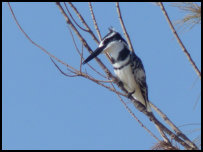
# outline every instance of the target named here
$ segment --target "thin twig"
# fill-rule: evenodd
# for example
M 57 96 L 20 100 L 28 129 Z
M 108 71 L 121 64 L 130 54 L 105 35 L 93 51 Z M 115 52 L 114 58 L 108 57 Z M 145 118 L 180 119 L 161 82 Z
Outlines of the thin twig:
M 50 56 L 50 58 L 51 60 L 60 72 L 64 75 L 70 77 L 77 77 L 78 75 L 79 74 L 71 75 L 70 75 L 62 71 L 54 61 Z
M 134 52 L 134 50 L 130 39 L 124 24 L 122 17 L 120 8 L 119 3 L 120 2 L 116 2 L 116 6 L 119 18 L 120 22 L 121 25 L 126 38 L 129 46 L 130 50 Z
M 68 8 L 65 2 L 64 3 L 65 7 L 68 13 L 75 24 L 82 30 L 86 32 L 89 32 L 89 30 L 85 29 L 78 24 L 73 17 Z
M 86 22 L 82 16 L 78 11 L 76 7 L 70 2 L 68 2 L 69 4 L 75 12 L 76 13 L 78 17 L 87 29 L 88 30 L 90 34 L 96 42 L 98 45 L 99 41 L 98 40 L 91 29 Z
M 79 38 L 80 40 L 89 52 L 91 53 L 93 52 L 92 49 L 91 49 L 86 41 L 75 27 L 72 23 L 71 21 L 65 12 L 63 8 L 58 1 L 57 3 L 56 1 L 56 5 L 60 8 L 59 9 L 64 16 L 67 22 L 74 31 Z M 107 75 L 107 77 L 112 79 L 114 82 L 119 80 L 115 77 L 113 75 L 109 70 L 98 57 L 95 57 L 95 59 L 97 62 Z
M 187 57 L 189 61 L 192 65 L 194 69 L 201 80 L 201 73 L 200 71 L 193 60 L 189 53 L 182 42 L 175 29 L 169 17 L 167 12 L 166 11 L 162 2 L 159 2 L 160 5 L 159 5 L 161 8 L 164 15 L 165 16 L 168 23 L 171 29 L 179 44 L 183 51 Z
M 83 55 L 83 46 L 82 44 L 82 49 L 80 62 L 80 73 L 82 68 Z
M 96 30 L 99 37 L 100 42 L 102 38 L 101 39 L 101 34 L 96 21 L 95 16 L 93 11 L 91 2 L 88 2 L 91 14 L 94 24 Z
M 157 129 L 160 133 L 160 134 L 164 140 L 167 144 L 171 144 L 171 143 L 167 136 L 166 135 L 162 129 L 161 131 L 161 128 L 159 126 L 155 125 L 157 128 Z
M 74 45 L 76 49 L 76 50 L 81 57 L 81 54 L 76 44 L 75 39 L 72 32 L 70 28 L 68 26 L 69 31 L 73 41 Z M 88 63 L 87 64 L 91 69 L 102 77 L 104 78 L 108 78 L 107 77 L 98 71 L 94 68 Z
M 95 17 L 91 3 L 92 2 L 89 2 L 89 6 L 91 14 L 93 21 L 93 22 L 95 26 L 95 28 L 99 37 L 100 41 L 102 40 L 99 28 L 98 29 L 98 25 Z M 105 54 L 106 56 L 110 62 L 111 64 L 112 62 L 111 58 L 109 54 L 109 53 L 106 52 Z
M 119 95 L 125 96 L 126 95 L 122 93 L 117 91 L 115 88 L 112 88 L 108 86 L 103 84 L 104 83 L 112 83 L 112 81 L 107 82 L 109 81 L 98 80 L 87 74 L 87 72 L 85 73 L 77 71 L 78 72 L 71 72 L 75 74 L 76 75 L 70 75 L 62 71 L 59 67 L 54 61 L 50 56 L 50 58 L 51 60 L 60 72 L 64 75 L 70 77 L 74 77 L 81 76 L 90 80 L 102 86 L 103 87 L 104 87 L 113 92 Z
M 50 57 L 53 58 L 67 67 L 74 71 L 76 70 L 76 69 L 62 61 L 50 53 L 45 49 L 41 46 L 32 40 L 29 36 L 23 29 L 19 23 L 15 15 L 9 2 L 8 1 L 8 5 L 13 17 L 15 22 L 16 22 L 17 25 L 20 30 L 30 42 L 38 48 L 40 49 Z

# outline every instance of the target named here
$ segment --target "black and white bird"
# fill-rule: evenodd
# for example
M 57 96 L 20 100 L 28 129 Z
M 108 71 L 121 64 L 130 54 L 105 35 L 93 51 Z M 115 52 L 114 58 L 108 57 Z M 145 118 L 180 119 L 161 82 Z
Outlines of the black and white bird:
M 148 87 L 146 81 L 146 77 L 144 68 L 141 60 L 140 59 L 134 52 L 130 51 L 127 42 L 122 37 L 119 33 L 112 29 L 109 29 L 110 32 L 104 37 L 100 43 L 98 48 L 82 63 L 84 64 L 88 62 L 97 56 L 101 53 L 109 53 L 109 54 L 111 58 L 115 74 L 124 85 L 124 87 L 128 92 L 131 95 L 137 100 L 145 106 L 148 112 L 152 112 L 149 104 L 148 95 Z

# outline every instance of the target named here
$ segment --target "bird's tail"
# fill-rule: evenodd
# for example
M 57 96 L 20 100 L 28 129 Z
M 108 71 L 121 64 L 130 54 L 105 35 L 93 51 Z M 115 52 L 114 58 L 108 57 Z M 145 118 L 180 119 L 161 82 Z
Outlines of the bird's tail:
M 149 101 L 146 101 L 146 108 L 148 112 L 152 112 L 151 107 Z

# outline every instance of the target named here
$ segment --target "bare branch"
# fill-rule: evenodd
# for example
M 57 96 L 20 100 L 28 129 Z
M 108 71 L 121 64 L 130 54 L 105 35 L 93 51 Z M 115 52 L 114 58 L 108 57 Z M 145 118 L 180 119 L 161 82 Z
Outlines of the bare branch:
M 161 128 L 159 126 L 155 125 L 157 128 L 157 129 L 160 133 L 160 134 L 165 142 L 166 143 L 171 145 L 171 143 L 167 136 L 166 135 L 162 129 L 161 131 Z
M 75 27 L 72 23 L 69 18 L 66 14 L 64 10 L 58 1 L 57 3 L 56 1 L 56 4 L 59 8 L 61 12 L 64 16 L 67 22 L 74 31 L 79 38 L 80 40 L 90 53 L 94 52 L 91 50 L 93 49 L 91 49 L 86 41 Z M 95 58 L 97 62 L 107 75 L 108 78 L 112 78 L 114 82 L 118 81 L 118 79 L 112 75 L 112 74 L 101 61 L 98 57 L 95 57 Z
M 51 60 L 60 72 L 64 75 L 70 77 L 77 77 L 78 75 L 79 74 L 71 75 L 70 75 L 62 71 L 54 61 L 50 56 L 50 58 Z
M 100 42 L 102 38 L 101 37 L 100 31 L 97 24 L 94 14 L 92 7 L 92 6 L 91 2 L 88 2 L 91 14 L 95 27 L 96 30 L 99 37 Z
M 187 57 L 189 61 L 192 65 L 194 69 L 201 80 L 201 73 L 200 71 L 193 60 L 189 53 L 182 42 L 175 29 L 169 17 L 167 12 L 166 11 L 162 2 L 159 2 L 160 5 L 159 5 L 161 8 L 164 15 L 165 16 L 168 23 L 173 33 L 177 40 L 183 51 Z
M 98 27 L 95 17 L 92 7 L 91 2 L 89 2 L 89 6 L 91 14 L 93 21 L 93 22 L 95 26 L 95 28 L 98 34 L 100 41 L 102 40 L 99 28 Z M 112 61 L 110 55 L 107 53 L 105 53 L 106 56 L 111 63 L 112 63 Z
M 119 18 L 120 22 L 121 25 L 126 38 L 129 46 L 130 50 L 134 52 L 134 50 L 130 39 L 124 24 L 122 17 L 120 8 L 119 3 L 120 2 L 116 2 L 116 6 Z
M 30 42 L 38 48 L 40 49 L 50 57 L 53 58 L 67 67 L 74 71 L 76 70 L 76 69 L 69 65 L 65 63 L 50 53 L 45 49 L 41 46 L 32 40 L 29 36 L 23 29 L 19 23 L 15 15 L 9 2 L 8 1 L 8 5 L 13 17 L 15 22 L 16 22 L 17 25 L 20 30 Z
M 79 50 L 77 46 L 72 32 L 70 28 L 69 27 L 69 31 L 73 41 L 74 45 L 76 49 L 76 50 L 80 56 L 82 55 Z M 102 77 L 104 78 L 108 78 L 105 76 L 94 68 L 88 63 L 86 64 L 94 71 Z M 84 59 L 84 58 L 83 57 L 83 59 Z
M 78 16 L 81 21 L 87 29 L 88 30 L 90 34 L 97 43 L 99 43 L 98 39 L 96 37 L 88 25 L 84 19 L 78 11 L 74 5 L 70 2 L 68 2 L 69 4 L 73 9 Z
M 65 2 L 64 3 L 65 7 L 68 13 L 75 24 L 82 30 L 86 32 L 89 32 L 89 30 L 87 30 L 81 27 L 75 20 L 72 16 L 72 15 L 69 10 Z
M 98 80 L 94 78 L 87 74 L 87 72 L 85 73 L 77 71 L 78 72 L 71 71 L 71 72 L 76 74 L 74 75 L 70 75 L 62 71 L 59 67 L 53 60 L 50 56 L 50 58 L 51 60 L 60 72 L 64 75 L 70 77 L 74 77 L 81 76 L 86 78 L 98 84 L 98 85 L 102 85 L 101 86 L 106 88 L 111 91 L 119 95 L 125 96 L 126 95 L 122 93 L 115 90 L 117 89 L 113 88 L 112 88 L 108 86 L 103 84 L 104 83 L 112 83 L 112 81 L 108 81 Z
M 80 74 L 81 72 L 82 66 L 83 54 L 83 46 L 82 44 L 82 49 L 80 62 Z

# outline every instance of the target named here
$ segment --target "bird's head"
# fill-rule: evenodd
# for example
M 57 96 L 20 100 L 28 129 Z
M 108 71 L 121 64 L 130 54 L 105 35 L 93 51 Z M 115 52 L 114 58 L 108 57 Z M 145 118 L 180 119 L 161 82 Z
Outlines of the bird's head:
M 85 61 L 82 63 L 84 64 L 88 63 L 90 61 L 100 54 L 101 53 L 107 53 L 105 52 L 111 53 L 111 51 L 116 50 L 114 51 L 119 50 L 119 48 L 125 47 L 123 46 L 128 44 L 126 42 L 119 33 L 114 30 L 115 29 L 110 28 L 109 31 L 109 33 L 103 38 L 98 47 L 93 53 L 89 55 Z

